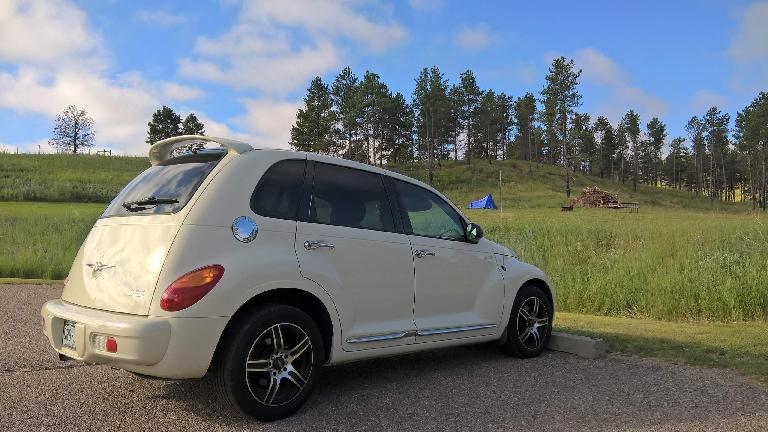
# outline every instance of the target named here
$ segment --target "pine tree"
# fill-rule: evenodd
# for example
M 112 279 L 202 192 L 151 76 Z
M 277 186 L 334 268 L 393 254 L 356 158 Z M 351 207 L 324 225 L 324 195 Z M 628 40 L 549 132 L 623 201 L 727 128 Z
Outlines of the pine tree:
M 576 71 L 574 60 L 568 60 L 564 57 L 559 57 L 553 61 L 545 78 L 546 84 L 541 93 L 545 109 L 548 113 L 557 133 L 556 138 L 561 149 L 561 158 L 565 174 L 565 193 L 568 198 L 571 194 L 572 160 L 573 154 L 569 148 L 569 139 L 568 126 L 575 109 L 580 106 L 582 97 L 577 88 L 578 87 L 581 70 Z
M 448 84 L 438 67 L 434 66 L 430 69 L 424 68 L 417 78 L 412 100 L 419 157 L 427 161 L 428 179 L 429 183 L 433 184 L 435 161 L 440 149 L 440 143 L 449 141 L 451 124 L 449 120 L 450 104 L 448 97 Z
M 189 113 L 184 119 L 181 124 L 181 135 L 192 135 L 205 136 L 205 127 L 203 123 L 198 120 L 197 116 L 193 113 Z
M 536 116 L 536 98 L 532 93 L 528 92 L 523 96 L 518 98 L 514 104 L 514 121 L 517 127 L 517 134 L 515 138 L 516 145 L 518 149 L 519 159 L 530 161 L 537 160 L 536 152 L 534 152 L 533 133 L 534 124 Z M 529 171 L 531 167 L 529 163 Z
M 670 165 L 671 173 L 669 177 L 669 183 L 673 188 L 678 189 L 680 185 L 681 179 L 679 175 L 681 167 L 682 158 L 684 154 L 684 148 L 685 138 L 681 137 L 676 137 L 671 141 L 669 154 L 667 160 L 672 162 L 666 165 Z
M 471 70 L 467 70 L 461 73 L 458 88 L 458 94 L 459 106 L 458 115 L 462 130 L 461 134 L 465 136 L 466 141 L 464 147 L 466 162 L 470 164 L 473 155 L 477 153 L 473 139 L 476 134 L 478 112 L 483 94 L 483 92 L 478 85 L 474 74 Z
M 379 75 L 369 71 L 366 72 L 360 86 L 360 95 L 361 105 L 363 113 L 361 127 L 362 136 L 366 145 L 366 157 L 360 161 L 374 164 L 382 162 L 379 152 L 378 147 L 382 140 L 382 135 L 386 119 L 385 114 L 385 106 L 391 96 L 387 87 L 380 79 Z
M 360 83 L 358 77 L 354 75 L 350 68 L 346 66 L 335 79 L 331 87 L 331 96 L 334 107 L 338 115 L 339 122 L 337 129 L 339 136 L 338 141 L 344 144 L 339 147 L 339 154 L 345 158 L 358 160 L 362 158 L 363 150 L 360 146 L 360 131 L 364 114 L 360 92 Z
M 180 125 L 181 121 L 181 117 L 173 111 L 170 107 L 164 105 L 153 114 L 151 120 L 148 124 L 147 143 L 151 145 L 159 141 L 169 138 L 181 135 L 181 129 Z
M 295 149 L 301 151 L 315 152 L 325 154 L 336 154 L 337 148 L 334 139 L 337 133 L 336 129 L 337 113 L 333 111 L 329 88 L 319 76 L 313 79 L 304 98 L 305 107 L 298 110 L 296 122 L 291 131 L 291 140 L 290 145 Z
M 667 136 L 666 126 L 658 117 L 653 117 L 646 125 L 648 140 L 643 152 L 643 171 L 647 183 L 657 185 L 659 180 L 659 173 L 661 157 L 661 153 Z
M 696 196 L 703 192 L 704 164 L 706 149 L 704 141 L 704 125 L 701 119 L 695 116 L 693 116 L 686 124 L 686 130 L 692 143 L 692 147 L 694 162 L 695 190 Z
M 599 116 L 596 120 L 593 127 L 598 155 L 599 171 L 600 178 L 606 177 L 613 178 L 614 170 L 614 164 L 616 149 L 616 142 L 613 127 L 605 116 Z
M 630 146 L 630 151 L 632 160 L 633 180 L 633 191 L 636 192 L 639 175 L 639 157 L 640 123 L 640 116 L 631 109 L 623 117 L 622 121 Z
M 397 93 L 386 98 L 384 109 L 384 118 L 385 120 L 381 151 L 388 162 L 395 163 L 403 163 L 409 161 L 413 158 L 413 112 L 401 93 Z

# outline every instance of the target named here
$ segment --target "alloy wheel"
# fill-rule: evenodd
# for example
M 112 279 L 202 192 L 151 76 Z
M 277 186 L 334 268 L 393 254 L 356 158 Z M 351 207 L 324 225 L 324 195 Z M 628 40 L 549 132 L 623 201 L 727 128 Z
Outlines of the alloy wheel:
M 313 347 L 309 337 L 303 329 L 296 325 L 289 323 L 279 323 L 272 326 L 266 330 L 255 340 L 248 353 L 245 370 L 248 389 L 254 398 L 263 404 L 269 406 L 276 406 L 283 405 L 291 401 L 299 395 L 312 374 L 313 362 Z
M 549 324 L 549 313 L 547 305 L 537 297 L 533 296 L 526 299 L 521 305 L 518 312 L 517 321 L 517 337 L 521 344 L 526 348 L 532 350 L 538 350 L 544 342 L 544 338 L 546 334 L 546 328 Z

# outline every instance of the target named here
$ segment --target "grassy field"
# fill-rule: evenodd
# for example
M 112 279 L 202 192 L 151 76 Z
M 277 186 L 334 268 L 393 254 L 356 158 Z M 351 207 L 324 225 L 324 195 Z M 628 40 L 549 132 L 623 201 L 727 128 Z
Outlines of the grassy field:
M 542 268 L 550 274 L 558 290 L 558 305 L 562 310 L 590 314 L 680 320 L 768 320 L 768 218 L 746 214 L 716 214 L 692 210 L 674 210 L 662 208 L 649 208 L 637 213 L 600 209 L 577 209 L 572 212 L 561 212 L 557 209 L 512 209 L 503 213 L 485 210 L 468 210 L 468 216 L 483 226 L 487 237 L 506 245 L 519 253 L 521 258 Z
M 622 200 L 641 202 L 640 213 L 598 209 L 577 209 L 572 212 L 559 212 L 559 206 L 565 202 L 561 170 L 555 167 L 516 161 L 495 162 L 492 166 L 480 160 L 471 165 L 448 162 L 436 172 L 435 185 L 459 205 L 492 192 L 505 211 L 470 210 L 467 215 L 483 226 L 488 237 L 516 250 L 522 259 L 544 268 L 556 283 L 560 310 L 589 314 L 674 320 L 741 321 L 768 319 L 768 217 L 751 212 L 748 205 L 715 203 L 689 193 L 642 186 L 633 194 L 631 186 L 579 174 L 575 176 L 574 193 L 593 184 L 617 194 Z M 45 156 L 0 154 L 0 201 L 0 248 L 0 277 L 64 278 L 79 245 L 106 204 L 7 202 L 12 200 L 83 201 L 108 202 L 124 184 L 148 165 L 147 158 L 53 155 Z M 398 172 L 424 179 L 426 170 L 412 166 L 397 166 Z M 499 170 L 504 184 L 499 191 Z
M 150 165 L 147 157 L 111 157 L 84 155 L 32 155 L 0 154 L 0 201 L 43 201 L 66 202 L 109 202 L 126 183 Z
M 756 378 L 762 382 L 768 382 L 768 324 L 760 322 L 730 323 L 683 323 L 585 315 L 566 313 L 561 313 L 556 317 L 555 330 L 595 337 L 603 338 L 611 351 L 632 355 L 657 358 L 677 363 L 731 369 Z
M 0 202 L 0 263 L 0 278 L 23 278 L 64 279 L 81 244 L 94 222 L 105 208 L 104 204 L 37 203 L 14 202 Z

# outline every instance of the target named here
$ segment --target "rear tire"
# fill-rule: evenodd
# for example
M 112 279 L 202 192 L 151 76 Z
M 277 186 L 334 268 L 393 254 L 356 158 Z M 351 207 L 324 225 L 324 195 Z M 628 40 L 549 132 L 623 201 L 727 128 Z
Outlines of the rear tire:
M 551 335 L 552 324 L 554 309 L 548 297 L 540 288 L 532 285 L 526 285 L 519 290 L 512 308 L 506 332 L 506 339 L 500 349 L 505 353 L 520 358 L 529 358 L 539 356 L 548 345 Z
M 298 411 L 311 394 L 324 359 L 323 341 L 316 324 L 306 313 L 292 306 L 271 304 L 259 307 L 229 332 L 223 351 L 215 366 L 214 375 L 217 387 L 227 401 L 241 412 L 262 421 L 270 421 L 286 417 Z

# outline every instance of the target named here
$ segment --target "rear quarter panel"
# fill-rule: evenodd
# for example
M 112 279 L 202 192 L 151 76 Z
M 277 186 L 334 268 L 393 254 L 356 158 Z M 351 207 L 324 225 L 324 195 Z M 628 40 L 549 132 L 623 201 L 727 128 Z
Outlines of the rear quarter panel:
M 276 162 L 286 159 L 305 159 L 306 155 L 275 150 L 254 150 L 236 157 L 208 184 L 187 215 L 169 252 L 158 282 L 149 315 L 183 317 L 230 317 L 244 304 L 256 295 L 269 290 L 283 288 L 301 289 L 314 295 L 322 301 L 328 311 L 334 326 L 334 347 L 341 334 L 336 308 L 330 296 L 317 284 L 301 276 L 297 257 L 294 250 L 296 231 L 296 221 L 268 218 L 255 214 L 250 207 L 250 198 L 263 173 Z M 224 276 L 212 290 L 197 303 L 182 311 L 167 312 L 158 307 L 164 289 L 178 277 L 190 271 L 211 264 L 219 264 L 225 267 Z M 239 216 L 251 217 L 259 226 L 258 236 L 251 243 L 242 243 L 234 238 L 231 228 L 232 222 Z

